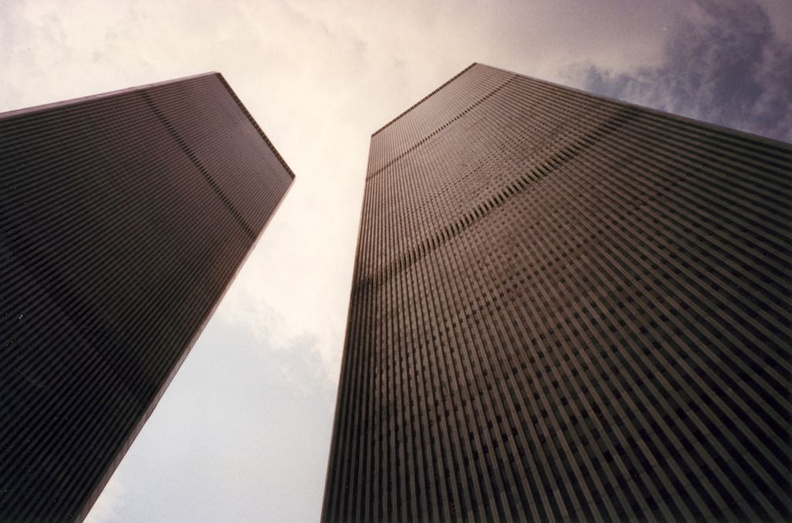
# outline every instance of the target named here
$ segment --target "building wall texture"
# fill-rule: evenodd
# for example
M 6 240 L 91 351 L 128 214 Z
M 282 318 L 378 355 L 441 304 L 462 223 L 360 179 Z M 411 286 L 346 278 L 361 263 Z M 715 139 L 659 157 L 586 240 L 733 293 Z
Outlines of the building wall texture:
M 605 99 L 482 65 L 473 65 L 375 134 L 372 139 L 323 516 L 326 521 L 424 520 L 587 521 L 696 520 L 778 521 L 790 519 L 790 183 L 792 146 Z
M 0 115 L 0 471 L 0 521 L 76 519 L 85 515 L 151 411 L 293 180 L 293 175 L 219 73 L 206 75 Z

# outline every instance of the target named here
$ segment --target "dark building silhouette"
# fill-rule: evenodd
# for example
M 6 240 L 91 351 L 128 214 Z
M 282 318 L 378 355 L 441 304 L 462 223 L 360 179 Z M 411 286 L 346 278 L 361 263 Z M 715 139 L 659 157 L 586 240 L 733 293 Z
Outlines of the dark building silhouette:
M 573 521 L 778 521 L 790 519 L 789 289 L 792 146 L 614 101 L 482 65 L 473 65 L 373 135 L 323 513 L 324 521 L 434 520 Z
M 0 521 L 57 521 L 83 518 L 150 413 L 293 180 L 294 176 L 220 74 L 210 74 L 0 115 Z

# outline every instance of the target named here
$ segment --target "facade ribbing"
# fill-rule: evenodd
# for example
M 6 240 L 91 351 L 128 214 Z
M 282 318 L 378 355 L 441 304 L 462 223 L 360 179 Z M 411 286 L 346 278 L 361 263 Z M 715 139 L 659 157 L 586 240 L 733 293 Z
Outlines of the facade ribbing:
M 323 515 L 325 521 L 437 520 L 570 521 L 790 520 L 790 327 L 790 183 L 792 146 L 607 99 L 475 63 L 372 137 Z
M 0 521 L 61 521 L 84 517 L 148 416 L 293 180 L 293 175 L 220 74 L 210 74 L 0 115 L 0 408 Z

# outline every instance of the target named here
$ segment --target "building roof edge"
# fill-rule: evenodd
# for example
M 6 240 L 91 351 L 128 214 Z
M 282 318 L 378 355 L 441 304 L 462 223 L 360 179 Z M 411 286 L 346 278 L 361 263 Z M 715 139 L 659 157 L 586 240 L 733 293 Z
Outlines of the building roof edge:
M 479 63 L 474 62 L 438 87 L 432 91 L 427 95 L 404 111 L 390 121 L 370 135 L 373 137 L 409 112 L 439 91 L 455 80 L 469 70 Z
M 252 116 L 221 73 L 215 72 L 214 74 L 224 86 L 253 126 L 264 140 L 275 155 L 291 178 L 296 179 L 295 175 L 284 159 L 273 144 Z
M 220 73 L 212 72 L 207 72 L 173 79 L 130 87 L 84 96 L 42 104 L 24 108 L 16 109 L 0 113 L 0 120 L 65 106 L 79 104 L 90 101 L 97 100 L 121 94 L 134 92 L 197 78 L 215 75 Z

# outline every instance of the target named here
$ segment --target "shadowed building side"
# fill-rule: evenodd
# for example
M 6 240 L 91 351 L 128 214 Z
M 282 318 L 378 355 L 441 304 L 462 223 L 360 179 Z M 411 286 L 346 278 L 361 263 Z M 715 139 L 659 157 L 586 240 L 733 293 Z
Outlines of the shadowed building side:
M 220 74 L 209 74 L 0 115 L 0 398 L 0 520 L 70 520 L 84 517 L 148 416 L 293 181 L 293 175 Z
M 789 477 L 790 362 L 789 293 L 792 146 L 657 112 L 476 64 L 376 133 L 372 140 L 323 513 L 324 521 L 433 520 L 573 521 L 660 520 L 784 520 L 790 518 Z

